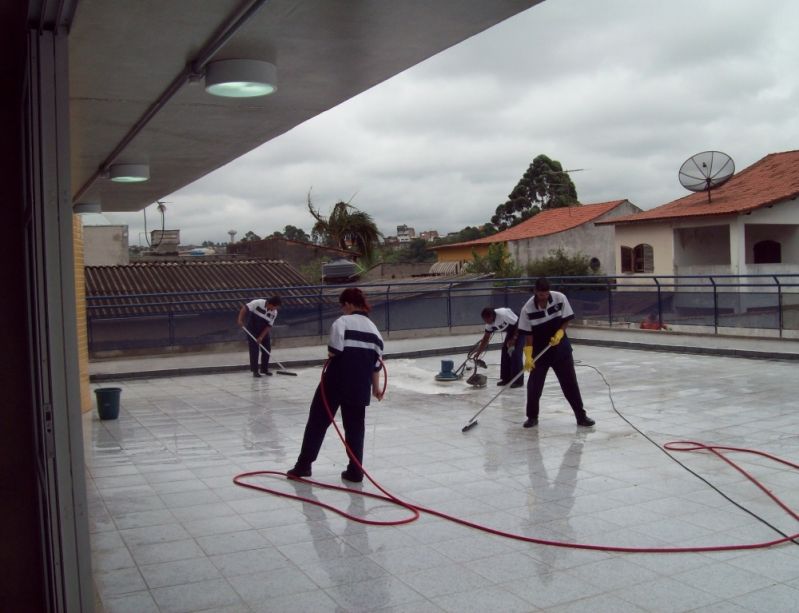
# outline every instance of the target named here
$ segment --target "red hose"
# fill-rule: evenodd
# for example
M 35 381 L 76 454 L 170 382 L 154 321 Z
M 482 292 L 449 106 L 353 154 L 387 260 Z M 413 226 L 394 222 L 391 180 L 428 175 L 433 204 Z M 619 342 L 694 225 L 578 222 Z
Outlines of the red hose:
M 598 551 L 632 553 L 694 553 L 757 549 L 766 548 L 798 539 L 799 533 L 788 535 L 778 539 L 746 544 L 688 547 L 625 547 L 606 545 L 575 543 L 536 538 L 504 531 L 468 521 L 439 511 L 404 501 L 389 492 L 373 479 L 354 456 L 334 419 L 324 391 L 324 377 L 329 360 L 323 366 L 320 384 L 322 400 L 332 423 L 351 460 L 361 469 L 366 477 L 383 495 L 366 492 L 306 479 L 297 479 L 323 488 L 342 491 L 392 503 L 411 511 L 411 516 L 399 520 L 385 521 L 371 520 L 350 514 L 340 509 L 317 500 L 268 488 L 244 481 L 248 477 L 271 475 L 286 477 L 286 473 L 277 471 L 256 471 L 239 474 L 233 478 L 233 482 L 240 486 L 308 503 L 327 509 L 353 521 L 364 524 L 392 526 L 414 522 L 422 512 L 487 533 L 515 540 L 548 546 Z M 711 445 L 693 441 L 671 441 L 662 446 L 667 450 L 681 452 L 710 452 L 734 468 L 768 496 L 793 519 L 799 520 L 799 515 L 740 466 L 725 456 L 721 451 L 747 453 L 757 455 L 799 470 L 799 465 L 764 452 L 751 449 Z M 382 393 L 386 390 L 388 377 L 385 365 L 381 362 L 384 378 Z

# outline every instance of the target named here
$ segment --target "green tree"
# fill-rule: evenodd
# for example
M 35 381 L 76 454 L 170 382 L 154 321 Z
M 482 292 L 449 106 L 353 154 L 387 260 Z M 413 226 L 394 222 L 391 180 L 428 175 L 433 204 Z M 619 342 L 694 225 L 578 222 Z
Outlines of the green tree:
M 260 236 L 251 231 L 247 231 L 243 238 L 242 237 L 241 242 L 256 241 L 261 240 Z
M 508 197 L 507 201 L 497 207 L 491 222 L 501 230 L 511 227 L 535 215 L 542 210 L 579 205 L 575 186 L 559 162 L 541 154 L 535 158 Z
M 312 229 L 312 239 L 325 245 L 347 250 L 353 247 L 363 255 L 366 261 L 371 261 L 382 234 L 378 230 L 371 216 L 349 204 L 341 201 L 336 203 L 327 218 L 314 208 L 309 193 L 307 200 L 308 210 L 316 221 Z
M 286 225 L 283 231 L 274 231 L 270 237 L 283 238 L 290 240 L 301 242 L 310 242 L 311 238 L 305 231 L 292 225 Z
M 500 278 L 509 278 L 522 276 L 522 269 L 513 260 L 509 252 L 505 241 L 489 244 L 487 256 L 480 256 L 474 250 L 472 253 L 473 261 L 465 265 L 466 272 L 487 274 L 494 273 L 495 277 Z
M 286 239 L 291 240 L 302 242 L 310 242 L 310 236 L 303 230 L 292 225 L 286 225 L 284 229 L 283 234 Z
M 562 249 L 558 249 L 549 251 L 549 255 L 531 262 L 526 266 L 528 276 L 533 277 L 589 276 L 594 274 L 590 266 L 590 258 L 582 253 L 578 252 L 571 254 Z

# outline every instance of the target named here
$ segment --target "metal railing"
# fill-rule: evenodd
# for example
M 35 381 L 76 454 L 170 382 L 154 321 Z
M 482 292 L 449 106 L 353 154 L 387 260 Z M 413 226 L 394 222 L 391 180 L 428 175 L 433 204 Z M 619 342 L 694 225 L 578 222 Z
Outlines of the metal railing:
M 549 277 L 552 289 L 566 293 L 578 319 L 591 325 L 635 327 L 649 314 L 673 328 L 698 327 L 718 333 L 721 328 L 741 328 L 782 331 L 799 329 L 799 274 L 761 275 L 694 275 L 672 276 L 648 275 Z M 279 294 L 284 300 L 275 330 L 276 338 L 326 336 L 332 321 L 340 315 L 337 299 L 344 286 L 316 285 L 308 286 L 248 288 L 244 289 L 87 297 L 87 322 L 90 353 L 109 352 L 146 348 L 161 349 L 241 340 L 235 318 L 245 300 Z M 372 305 L 371 317 L 382 332 L 483 325 L 479 313 L 486 306 L 511 308 L 518 312 L 530 296 L 534 278 L 435 280 L 358 284 Z

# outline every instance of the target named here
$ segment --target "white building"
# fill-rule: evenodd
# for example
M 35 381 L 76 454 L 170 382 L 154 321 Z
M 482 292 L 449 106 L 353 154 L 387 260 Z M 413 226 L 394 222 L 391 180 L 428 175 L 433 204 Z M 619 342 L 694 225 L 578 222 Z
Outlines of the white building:
M 416 237 L 416 232 L 414 228 L 403 224 L 398 226 L 397 227 L 397 236 L 399 243 L 407 243 Z
M 735 275 L 799 273 L 799 150 L 771 154 L 745 169 L 711 192 L 694 193 L 645 212 L 599 221 L 598 226 L 615 226 L 616 274 L 671 275 Z

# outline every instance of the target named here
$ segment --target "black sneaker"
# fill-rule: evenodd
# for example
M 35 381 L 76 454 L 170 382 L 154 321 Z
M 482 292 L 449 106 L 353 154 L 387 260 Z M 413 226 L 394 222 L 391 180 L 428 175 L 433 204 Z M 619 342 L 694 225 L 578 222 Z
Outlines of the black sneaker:
M 310 477 L 312 473 L 310 467 L 306 468 L 296 465 L 290 469 L 286 472 L 287 478 L 292 479 L 296 479 L 306 477 Z
M 538 424 L 538 419 L 536 418 L 529 418 L 524 422 L 523 427 L 525 428 L 529 428 L 536 427 Z
M 508 382 L 500 379 L 497 383 L 496 385 L 499 386 L 503 386 L 507 385 Z
M 363 478 L 363 473 L 352 471 L 349 468 L 341 473 L 341 478 L 344 480 L 356 483 L 362 482 Z
M 577 425 L 583 427 L 591 427 L 595 425 L 595 421 L 589 417 L 588 416 L 584 416 L 578 419 L 577 420 Z
M 252 376 L 255 378 L 259 378 L 262 376 L 256 371 L 252 373 Z
M 524 381 L 518 380 L 512 384 L 511 383 L 510 388 L 518 388 L 523 386 L 524 385 Z

